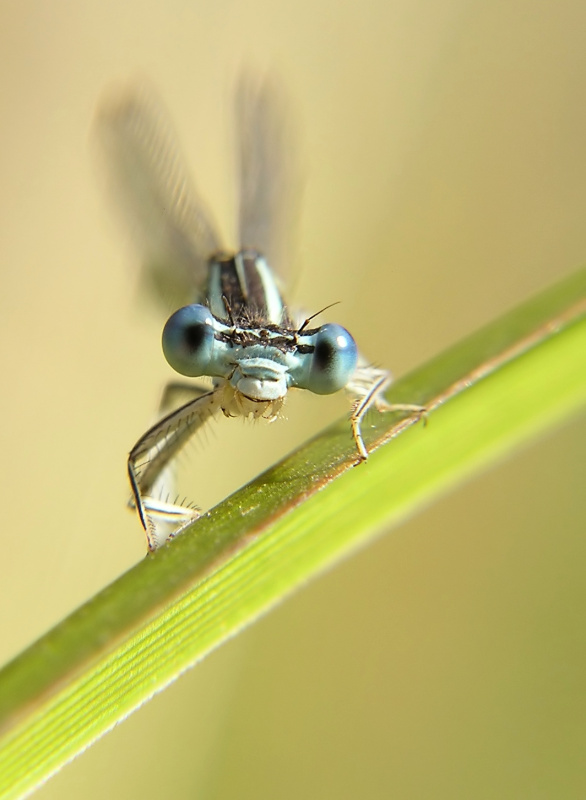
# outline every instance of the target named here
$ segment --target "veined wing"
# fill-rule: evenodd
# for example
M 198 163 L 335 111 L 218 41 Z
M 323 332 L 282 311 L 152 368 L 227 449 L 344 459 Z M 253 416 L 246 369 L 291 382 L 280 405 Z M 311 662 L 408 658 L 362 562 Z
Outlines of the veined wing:
M 109 93 L 99 107 L 96 129 L 107 159 L 107 170 L 116 200 L 120 206 L 141 255 L 144 286 L 166 313 L 187 303 L 199 301 L 207 273 L 207 260 L 212 253 L 220 249 L 220 241 L 210 217 L 199 199 L 185 167 L 175 136 L 161 105 L 149 87 L 137 86 L 115 96 Z
M 291 257 L 291 245 L 296 221 L 299 192 L 299 171 L 296 163 L 292 115 L 278 81 L 267 78 L 262 79 L 250 73 L 242 73 L 236 91 L 236 124 L 239 170 L 239 231 L 241 247 L 257 250 L 265 255 L 269 264 L 282 279 L 286 278 Z

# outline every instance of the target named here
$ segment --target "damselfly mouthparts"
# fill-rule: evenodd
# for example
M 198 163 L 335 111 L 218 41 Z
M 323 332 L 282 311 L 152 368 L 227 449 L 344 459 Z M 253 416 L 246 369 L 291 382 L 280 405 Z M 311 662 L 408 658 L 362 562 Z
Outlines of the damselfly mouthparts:
M 312 325 L 312 319 L 295 318 L 284 304 L 278 283 L 265 256 L 272 254 L 284 184 L 284 127 L 275 90 L 268 82 L 254 84 L 244 79 L 237 92 L 237 124 L 240 143 L 240 252 L 224 252 L 214 227 L 188 181 L 171 134 L 149 93 L 134 91 L 103 107 L 98 125 L 116 175 L 117 190 L 141 238 L 150 281 L 156 288 L 170 282 L 176 310 L 166 322 L 161 340 L 167 362 L 182 376 L 212 378 L 212 389 L 192 387 L 193 399 L 163 417 L 141 437 L 129 453 L 128 470 L 134 504 L 146 533 L 149 551 L 157 548 L 199 515 L 196 509 L 170 500 L 168 472 L 174 458 L 189 438 L 219 410 L 227 417 L 240 416 L 275 420 L 290 389 L 297 388 L 325 395 L 345 389 L 352 399 L 351 429 L 360 461 L 368 456 L 359 426 L 370 407 L 422 413 L 418 405 L 388 405 L 383 395 L 390 382 L 390 373 L 369 365 L 359 354 L 350 332 L 336 324 Z

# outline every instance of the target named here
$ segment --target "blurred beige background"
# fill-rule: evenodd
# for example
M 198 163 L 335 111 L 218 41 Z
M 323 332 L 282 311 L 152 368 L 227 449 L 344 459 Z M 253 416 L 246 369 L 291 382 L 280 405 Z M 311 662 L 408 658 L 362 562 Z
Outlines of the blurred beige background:
M 401 374 L 586 261 L 586 6 L 576 2 L 467 2 L 460 0 L 274 3 L 170 0 L 166 3 L 4 2 L 0 10 L 0 257 L 0 355 L 3 407 L 0 419 L 2 522 L 0 661 L 5 661 L 144 556 L 144 540 L 136 520 L 126 510 L 125 454 L 150 422 L 167 370 L 160 349 L 160 320 L 143 313 L 134 300 L 133 255 L 106 209 L 90 148 L 91 123 L 99 95 L 110 82 L 144 74 L 154 82 L 171 111 L 197 181 L 231 242 L 234 210 L 229 98 L 240 65 L 277 69 L 293 98 L 302 132 L 306 184 L 297 242 L 295 300 L 311 310 L 340 299 L 333 316 L 351 329 L 367 355 Z M 313 584 L 239 638 L 226 645 L 94 746 L 40 791 L 41 798 L 376 798 L 584 798 L 586 636 L 584 457 L 586 426 L 582 419 L 474 481 Z M 196 501 L 215 502 L 346 409 L 343 399 L 299 398 L 289 405 L 289 419 L 268 427 L 221 421 L 189 450 L 197 480 Z

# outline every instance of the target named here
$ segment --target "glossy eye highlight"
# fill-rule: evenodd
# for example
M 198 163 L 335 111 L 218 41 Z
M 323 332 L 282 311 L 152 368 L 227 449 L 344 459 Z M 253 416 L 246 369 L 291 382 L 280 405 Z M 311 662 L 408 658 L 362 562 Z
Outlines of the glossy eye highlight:
M 340 325 L 329 323 L 320 328 L 316 334 L 313 344 L 315 349 L 312 355 L 308 374 L 304 383 L 305 388 L 317 394 L 328 394 L 333 393 L 346 386 L 356 367 L 357 359 L 357 349 L 354 340 L 348 331 Z
M 194 304 L 183 307 L 175 312 L 168 320 L 164 328 L 162 336 L 162 346 L 165 357 L 171 367 L 181 374 L 190 377 L 196 377 L 209 374 L 207 370 L 212 356 L 215 341 L 213 317 L 209 309 L 202 305 Z

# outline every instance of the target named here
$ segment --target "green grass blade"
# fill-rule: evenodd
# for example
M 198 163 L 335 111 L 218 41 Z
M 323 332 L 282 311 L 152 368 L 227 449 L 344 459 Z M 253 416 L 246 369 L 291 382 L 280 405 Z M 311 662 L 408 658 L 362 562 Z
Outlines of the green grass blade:
M 318 572 L 434 499 L 439 493 L 586 405 L 586 272 L 580 272 L 467 339 L 393 386 L 393 401 L 424 403 L 431 409 L 427 426 L 389 414 L 372 414 L 364 428 L 365 440 L 375 451 L 366 465 L 354 470 L 355 454 L 346 419 L 337 423 L 204 516 L 191 531 L 137 565 L 0 671 L 0 798 L 19 797 L 28 792 L 176 676 Z

